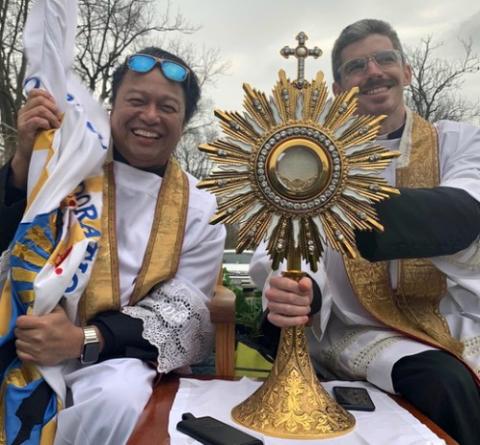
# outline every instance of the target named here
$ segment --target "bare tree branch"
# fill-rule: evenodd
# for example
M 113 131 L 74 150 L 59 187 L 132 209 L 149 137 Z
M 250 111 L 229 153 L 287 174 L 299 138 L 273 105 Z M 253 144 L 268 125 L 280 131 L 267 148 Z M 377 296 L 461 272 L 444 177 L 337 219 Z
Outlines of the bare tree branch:
M 32 0 L 0 0 L 0 153 L 3 161 L 11 156 L 15 148 L 16 142 L 16 128 L 17 111 L 22 101 L 22 89 L 25 72 L 25 60 L 22 53 L 21 31 L 25 23 L 27 11 Z
M 202 178 L 208 175 L 212 167 L 212 163 L 208 159 L 206 154 L 199 151 L 198 146 L 204 143 L 211 142 L 219 136 L 219 130 L 212 111 L 213 105 L 211 101 L 207 99 L 203 99 L 200 103 L 199 108 L 196 114 L 189 123 L 185 129 L 182 138 L 175 151 L 175 156 L 184 170 L 190 173 L 197 178 Z
M 105 101 L 110 95 L 110 80 L 114 67 L 120 63 L 127 52 L 135 50 L 137 45 L 146 39 L 152 40 L 173 31 L 184 33 L 192 33 L 197 29 L 192 26 L 179 14 L 171 18 L 169 3 L 161 16 L 155 17 L 153 0 L 107 0 L 101 3 L 94 0 L 80 0 L 79 5 L 80 15 L 77 36 L 77 45 L 80 49 L 76 59 L 80 74 L 91 90 L 97 93 L 100 100 Z
M 175 54 L 181 54 L 183 58 L 195 72 L 197 75 L 200 86 L 204 86 L 208 84 L 215 85 L 215 80 L 221 75 L 227 73 L 230 67 L 230 63 L 221 59 L 219 50 L 214 48 L 206 48 L 204 47 L 200 50 L 192 44 L 187 44 L 179 39 L 168 41 L 166 49 Z
M 480 73 L 480 57 L 472 52 L 472 41 L 461 41 L 463 48 L 463 56 L 459 59 L 452 61 L 436 57 L 436 51 L 443 46 L 442 42 L 434 44 L 431 35 L 423 38 L 419 47 L 407 51 L 407 58 L 412 68 L 412 82 L 407 91 L 407 105 L 426 119 L 433 122 L 443 119 L 460 120 L 468 120 L 480 115 L 480 101 L 469 101 L 460 94 L 466 75 Z

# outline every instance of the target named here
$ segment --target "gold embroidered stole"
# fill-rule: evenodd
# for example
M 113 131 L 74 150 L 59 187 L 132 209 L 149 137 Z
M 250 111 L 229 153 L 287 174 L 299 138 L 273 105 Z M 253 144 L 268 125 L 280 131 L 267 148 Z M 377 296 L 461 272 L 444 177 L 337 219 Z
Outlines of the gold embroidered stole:
M 157 284 L 172 278 L 177 271 L 183 242 L 188 207 L 189 189 L 188 178 L 175 160 L 171 159 L 168 163 L 158 196 L 150 235 L 141 267 L 130 300 L 130 304 L 135 304 L 140 300 Z M 119 266 L 116 237 L 115 188 L 112 162 L 105 166 L 105 175 L 103 195 L 104 201 L 102 217 L 102 234 L 99 250 L 89 283 L 80 301 L 79 310 L 80 319 L 83 325 L 95 315 L 103 311 L 120 309 L 120 295 Z
M 447 350 L 460 358 L 463 350 L 463 344 L 452 337 L 447 323 L 439 310 L 439 302 L 446 292 L 446 277 L 427 259 L 407 259 L 398 261 L 398 283 L 395 291 L 391 288 L 389 269 L 389 262 L 371 263 L 361 258 L 353 260 L 344 259 L 347 274 L 353 289 L 362 305 L 377 319 L 386 325 L 424 343 Z M 438 137 L 434 127 L 415 113 L 413 117 L 411 132 L 403 137 L 410 137 L 411 148 L 408 166 L 397 169 L 396 187 L 413 188 L 432 188 L 439 185 Z

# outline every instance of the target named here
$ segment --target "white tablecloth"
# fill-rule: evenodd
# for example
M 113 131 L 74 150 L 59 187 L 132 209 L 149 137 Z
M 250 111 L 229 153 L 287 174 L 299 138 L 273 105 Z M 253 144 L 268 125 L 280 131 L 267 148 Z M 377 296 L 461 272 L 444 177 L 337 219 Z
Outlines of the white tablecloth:
M 367 383 L 363 382 L 330 382 L 322 384 L 329 392 L 333 386 L 361 386 L 367 388 L 377 410 L 371 412 L 351 411 L 356 419 L 356 425 L 354 431 L 338 438 L 317 440 L 298 440 L 273 438 L 242 427 L 234 422 L 230 416 L 231 409 L 255 391 L 261 383 L 247 378 L 237 381 L 210 380 L 206 381 L 184 378 L 180 380 L 180 385 L 170 413 L 169 422 L 169 432 L 171 439 L 171 445 L 184 445 L 199 444 L 194 440 L 176 430 L 176 425 L 181 419 L 183 413 L 190 412 L 196 417 L 211 416 L 245 431 L 253 436 L 261 438 L 265 445 L 305 445 L 317 443 L 324 445 L 441 445 L 445 443 L 412 415 L 393 401 L 389 396 Z

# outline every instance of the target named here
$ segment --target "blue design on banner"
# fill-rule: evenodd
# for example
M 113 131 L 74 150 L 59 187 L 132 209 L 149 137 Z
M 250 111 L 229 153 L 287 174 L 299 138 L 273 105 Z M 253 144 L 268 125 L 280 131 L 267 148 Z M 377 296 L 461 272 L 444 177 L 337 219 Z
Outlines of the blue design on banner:
M 12 268 L 15 267 L 20 267 L 28 271 L 37 272 L 41 271 L 41 267 L 26 261 L 20 258 L 15 256 L 10 258 L 10 265 Z
M 33 284 L 32 282 L 20 281 L 15 281 L 15 291 L 20 292 L 20 291 L 24 291 L 33 290 Z M 12 278 L 12 284 L 14 280 Z
M 41 84 L 41 81 L 39 77 L 34 76 L 26 78 L 23 85 L 23 86 L 27 94 L 31 89 L 39 88 Z
M 18 416 L 22 402 L 28 401 L 28 399 L 35 390 L 43 383 L 43 379 L 39 379 L 31 382 L 27 385 L 23 387 L 18 387 L 11 384 L 7 385 L 5 395 L 5 404 L 9 406 L 5 421 L 5 431 L 7 438 L 7 445 L 11 445 L 17 437 L 21 429 L 23 419 Z M 57 402 L 55 393 L 50 390 L 50 396 L 42 417 L 40 423 L 34 424 L 30 432 L 29 439 L 21 443 L 25 445 L 39 444 L 42 427 L 54 417 L 57 413 Z M 10 369 L 15 368 L 20 368 L 21 363 L 17 358 Z
M 14 330 L 18 317 L 26 314 L 30 303 L 23 303 L 20 293 L 33 290 L 33 281 L 39 271 L 41 271 L 54 249 L 58 238 L 56 220 L 61 217 L 61 212 L 58 208 L 48 213 L 37 215 L 31 223 L 21 223 L 18 227 L 11 245 L 10 268 L 23 269 L 28 272 L 34 272 L 32 281 L 16 280 L 10 277 L 11 287 L 11 296 L 4 294 L 4 298 L 11 298 L 11 315 L 8 325 L 8 331 L 4 336 L 0 336 L 0 348 L 7 350 L 12 347 L 14 339 Z M 22 416 L 18 418 L 18 409 L 24 400 L 28 406 L 28 399 L 39 386 L 44 383 L 43 378 L 32 381 L 22 388 L 10 384 L 5 387 L 4 400 L 5 423 L 4 425 L 7 438 L 7 445 L 15 443 L 20 430 L 28 424 L 30 412 L 25 414 L 25 408 L 20 411 Z M 34 414 L 41 417 L 38 423 L 31 424 L 27 429 L 28 440 L 21 442 L 25 444 L 38 444 L 43 426 L 57 413 L 57 400 L 55 392 L 48 388 L 48 404 L 39 408 L 45 411 Z M 0 376 L 2 381 L 13 371 L 23 366 L 17 357 L 13 356 L 10 363 L 4 363 L 2 367 L 4 370 Z

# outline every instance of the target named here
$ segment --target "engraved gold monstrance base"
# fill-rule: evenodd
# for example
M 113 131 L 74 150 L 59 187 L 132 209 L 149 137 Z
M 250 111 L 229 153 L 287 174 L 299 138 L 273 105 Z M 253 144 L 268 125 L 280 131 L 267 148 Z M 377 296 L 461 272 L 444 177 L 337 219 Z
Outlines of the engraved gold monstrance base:
M 309 356 L 304 327 L 291 327 L 282 329 L 276 360 L 267 379 L 259 389 L 243 402 L 232 409 L 232 419 L 246 427 L 274 437 L 298 439 L 310 439 L 336 437 L 350 432 L 355 427 L 355 417 L 335 402 L 320 384 L 317 378 Z M 282 274 L 297 281 L 304 275 L 300 270 L 300 257 L 297 249 L 291 249 L 288 258 L 288 270 Z
M 348 412 L 334 401 L 318 381 L 309 357 L 303 327 L 291 327 L 282 330 L 281 338 L 276 361 L 269 376 L 262 386 L 246 400 L 232 409 L 232 418 L 238 423 L 246 427 L 274 437 L 297 439 L 305 439 L 326 438 L 339 436 L 349 432 L 354 428 L 355 418 Z

